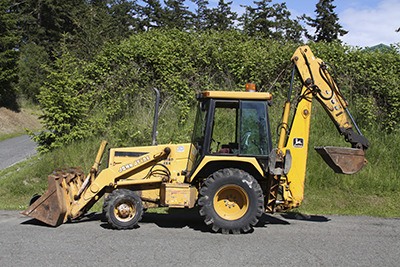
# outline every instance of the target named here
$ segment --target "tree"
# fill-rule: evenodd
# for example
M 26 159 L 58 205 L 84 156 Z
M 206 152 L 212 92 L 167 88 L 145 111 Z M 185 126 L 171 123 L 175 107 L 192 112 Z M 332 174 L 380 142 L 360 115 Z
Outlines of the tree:
M 251 36 L 259 36 L 267 38 L 271 38 L 281 40 L 290 40 L 299 41 L 304 30 L 298 21 L 290 19 L 291 12 L 287 8 L 285 3 L 277 3 L 271 6 L 271 0 L 262 0 L 260 1 L 254 1 L 255 7 L 249 6 L 245 6 L 245 12 L 240 19 L 243 30 L 245 33 Z
M 340 24 L 338 23 L 339 19 L 337 15 L 333 10 L 337 7 L 333 5 L 333 0 L 321 0 L 317 3 L 315 12 L 317 15 L 315 19 L 305 15 L 302 16 L 302 18 L 306 23 L 308 25 L 315 28 L 315 34 L 311 35 L 307 32 L 307 37 L 317 42 L 320 41 L 332 42 L 333 41 L 339 40 L 339 36 L 343 36 L 349 32 L 344 30 Z
M 60 1 L 58 0 L 27 0 L 18 5 L 18 11 L 20 18 L 19 25 L 23 33 L 23 42 L 27 43 L 31 42 L 44 47 L 51 57 L 53 52 L 58 46 L 63 34 L 68 33 L 73 33 L 77 26 L 74 14 L 78 14 L 84 10 L 87 1 L 83 0 Z
M 207 26 L 207 21 L 210 15 L 211 10 L 208 7 L 209 2 L 206 0 L 190 0 L 198 6 L 195 10 L 195 14 L 193 14 L 192 22 L 193 24 L 193 28 L 198 31 L 200 30 L 204 30 Z
M 16 64 L 18 57 L 18 45 L 20 41 L 20 33 L 17 27 L 18 19 L 18 15 L 15 11 L 16 8 L 12 1 L 6 0 L 2 0 L 0 3 L 0 53 L 0 106 L 6 106 L 10 108 L 17 109 L 18 107 L 16 100 L 16 92 L 13 85 L 17 80 L 16 72 L 17 72 Z
M 70 15 L 74 23 L 74 29 L 67 37 L 67 43 L 69 48 L 82 59 L 89 59 L 93 58 L 106 42 L 111 41 L 121 40 L 129 36 L 132 32 L 136 32 L 141 30 L 137 16 L 137 7 L 135 1 L 119 0 L 100 0 L 96 1 L 89 1 L 79 9 L 72 10 Z
M 191 20 L 193 16 L 192 12 L 187 9 L 189 9 L 188 7 L 184 5 L 185 0 L 168 0 L 164 2 L 166 6 L 165 5 L 164 14 L 164 26 L 168 28 L 175 28 L 181 30 L 185 30 L 190 28 Z
M 161 4 L 159 0 L 144 0 L 142 1 L 145 5 L 140 8 L 139 9 L 139 15 L 141 22 L 141 27 L 146 31 L 150 30 L 152 28 L 157 28 L 162 26 L 163 24 L 164 9 L 163 9 Z
M 38 143 L 40 152 L 44 152 L 79 139 L 83 139 L 89 134 L 90 130 L 88 129 L 86 119 L 88 114 L 89 98 L 85 92 L 87 82 L 84 72 L 82 62 L 71 54 L 63 43 L 60 43 L 61 54 L 55 59 L 53 68 L 48 70 L 48 76 L 41 89 L 38 98 L 43 114 L 41 117 L 45 130 L 36 135 L 32 133 L 34 141 Z
M 217 7 L 210 10 L 207 20 L 207 24 L 206 28 L 221 31 L 232 29 L 237 18 L 237 13 L 232 11 L 231 9 L 232 1 L 226 3 L 224 0 L 219 0 Z
M 136 0 L 111 0 L 109 4 L 107 5 L 109 14 L 112 19 L 113 23 L 118 31 L 114 32 L 115 36 L 119 36 L 120 38 L 124 38 L 130 35 L 132 32 L 135 33 L 143 30 L 141 24 L 139 17 L 139 6 Z
M 49 55 L 48 55 L 43 46 L 37 45 L 34 43 L 29 43 L 23 45 L 20 50 L 20 54 L 18 62 L 18 82 L 17 86 L 19 93 L 22 93 L 25 97 L 33 102 L 38 102 L 37 96 L 39 96 L 40 88 L 46 80 L 47 74 L 46 68 L 50 63 Z
M 294 20 L 290 19 L 291 13 L 287 8 L 285 3 L 278 3 L 273 5 L 273 9 L 275 18 L 274 25 L 274 32 L 273 36 L 278 39 L 290 40 L 295 41 L 300 41 L 302 36 L 305 31 L 298 21 L 299 20 Z
M 271 28 L 274 26 L 273 17 L 273 10 L 270 4 L 271 0 L 262 0 L 260 1 L 254 1 L 255 7 L 249 6 L 245 6 L 245 13 L 240 19 L 242 23 L 244 33 L 245 33 L 251 36 L 260 35 L 266 37 L 270 37 L 272 34 Z

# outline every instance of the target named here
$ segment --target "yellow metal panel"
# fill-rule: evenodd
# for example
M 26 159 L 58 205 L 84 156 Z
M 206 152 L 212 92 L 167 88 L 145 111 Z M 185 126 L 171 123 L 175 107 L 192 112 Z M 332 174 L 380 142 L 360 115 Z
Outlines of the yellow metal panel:
M 198 192 L 196 188 L 184 183 L 163 183 L 161 186 L 161 204 L 165 206 L 173 207 L 178 208 L 182 208 L 186 207 L 190 208 L 194 207 L 197 197 Z
M 142 199 L 144 203 L 143 203 L 147 208 L 152 207 L 158 207 L 158 202 L 160 199 L 160 193 L 161 183 L 157 183 L 153 184 L 145 184 L 139 187 L 139 194 Z
M 181 173 L 192 167 L 195 155 L 189 155 L 192 146 L 189 142 L 185 144 L 166 144 L 154 146 L 131 147 L 121 148 L 114 148 L 110 150 L 109 166 L 123 166 L 125 161 L 130 161 L 133 157 L 121 156 L 115 156 L 116 151 L 120 152 L 143 153 L 154 153 L 162 150 L 166 147 L 170 147 L 171 151 L 168 157 L 160 162 L 159 163 L 165 166 L 170 171 L 171 175 L 171 180 L 178 182 L 184 182 L 185 176 Z M 130 176 L 124 178 L 130 180 L 139 179 L 143 179 L 148 173 L 150 168 L 147 168 L 134 173 Z M 155 170 L 163 170 L 163 167 L 157 166 Z
M 203 91 L 200 95 L 204 98 L 226 99 L 247 100 L 271 100 L 273 96 L 269 93 L 265 92 L 250 92 L 230 91 Z
M 211 155 L 209 156 L 205 156 L 199 165 L 194 173 L 190 175 L 189 182 L 192 182 L 193 180 L 197 175 L 208 163 L 222 161 L 230 161 L 235 162 L 235 165 L 236 163 L 239 169 L 240 167 L 240 163 L 247 163 L 253 166 L 260 174 L 262 177 L 264 174 L 264 172 L 262 168 L 255 157 L 248 157 L 228 156 L 215 156 Z M 223 164 L 222 166 L 221 164 L 221 169 L 224 168 Z
M 287 185 L 289 186 L 290 194 L 286 194 L 292 196 L 291 200 L 293 207 L 299 206 L 303 199 L 307 157 L 308 157 L 308 147 L 309 139 L 310 123 L 312 99 L 312 95 L 308 93 L 308 98 L 303 98 L 298 105 L 290 133 L 288 137 L 286 146 L 284 150 L 289 149 L 292 157 L 292 163 L 291 168 L 287 176 Z M 303 86 L 302 95 L 307 95 L 307 88 Z M 285 191 L 286 187 L 284 187 Z

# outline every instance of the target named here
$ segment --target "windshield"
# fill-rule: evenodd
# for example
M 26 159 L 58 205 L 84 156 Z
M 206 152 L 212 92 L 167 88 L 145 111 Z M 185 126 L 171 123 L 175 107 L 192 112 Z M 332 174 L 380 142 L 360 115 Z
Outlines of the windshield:
M 240 130 L 240 154 L 257 155 L 268 155 L 270 151 L 270 147 L 269 126 L 267 114 L 267 103 L 259 101 L 242 101 L 241 111 Z

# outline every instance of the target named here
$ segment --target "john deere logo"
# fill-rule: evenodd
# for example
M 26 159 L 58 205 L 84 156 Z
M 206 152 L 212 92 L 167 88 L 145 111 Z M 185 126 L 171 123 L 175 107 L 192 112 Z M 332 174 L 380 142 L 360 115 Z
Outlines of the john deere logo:
M 302 138 L 294 138 L 293 141 L 293 147 L 296 148 L 302 148 L 304 145 L 304 139 Z

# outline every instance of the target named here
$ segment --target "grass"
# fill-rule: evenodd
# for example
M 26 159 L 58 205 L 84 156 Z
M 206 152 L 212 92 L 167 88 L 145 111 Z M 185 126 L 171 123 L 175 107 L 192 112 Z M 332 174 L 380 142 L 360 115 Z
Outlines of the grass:
M 311 147 L 325 145 L 348 146 L 323 111 L 316 107 L 313 114 L 305 191 L 305 198 L 302 206 L 295 211 L 308 214 L 325 214 L 364 215 L 386 217 L 400 217 L 400 210 L 398 203 L 400 184 L 400 173 L 398 168 L 400 145 L 400 134 L 385 134 L 379 131 L 377 127 L 364 130 L 364 134 L 370 141 L 371 145 L 367 152 L 368 164 L 358 173 L 354 175 L 345 175 L 335 174 Z M 6 169 L 0 171 L 0 209 L 22 210 L 26 208 L 30 198 L 35 193 L 43 193 L 47 187 L 47 177 L 54 169 L 75 166 L 81 166 L 84 171 L 88 171 L 94 160 L 101 138 L 94 138 L 84 141 L 76 142 L 47 154 L 37 156 Z M 163 121 L 160 126 L 160 133 L 166 133 L 172 135 Z M 148 212 L 167 213 L 166 209 L 152 209 Z M 102 201 L 94 206 L 95 211 L 101 211 Z M 280 112 L 271 110 L 274 116 L 280 116 Z M 177 128 L 171 127 L 175 133 Z
M 297 210 L 302 213 L 313 214 L 328 214 L 351 215 L 361 215 L 383 217 L 400 217 L 400 213 L 398 205 L 398 201 L 394 195 L 389 195 L 371 194 L 342 190 L 336 188 L 318 189 L 308 188 L 305 195 L 306 197 L 302 206 Z

